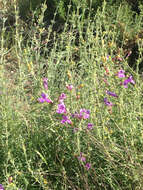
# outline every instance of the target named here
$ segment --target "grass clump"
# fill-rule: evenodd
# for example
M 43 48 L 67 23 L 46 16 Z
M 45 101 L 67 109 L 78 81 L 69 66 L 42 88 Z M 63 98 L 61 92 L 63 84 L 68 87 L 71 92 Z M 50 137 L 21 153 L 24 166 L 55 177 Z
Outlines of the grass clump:
M 125 48 L 126 40 L 126 35 L 132 26 L 134 26 L 134 34 L 142 30 L 141 20 L 143 14 L 136 16 L 138 24 L 134 24 L 134 15 L 129 14 L 130 10 L 124 4 L 119 7 L 109 5 L 104 2 L 103 6 L 97 12 L 94 18 L 90 19 L 90 15 L 85 18 L 79 11 L 80 7 L 71 15 L 70 14 L 61 32 L 53 32 L 54 20 L 48 28 L 44 28 L 43 21 L 44 7 L 38 18 L 38 23 L 33 22 L 27 30 L 23 31 L 24 27 L 20 19 L 15 5 L 15 20 L 16 24 L 13 30 L 13 43 L 7 46 L 5 20 L 2 20 L 3 25 L 1 35 L 0 82 L 0 153 L 1 157 L 0 162 L 0 182 L 5 189 L 15 190 L 20 189 L 30 190 L 47 189 L 63 189 L 67 190 L 74 189 L 100 189 L 117 189 L 119 190 L 142 189 L 143 184 L 142 175 L 142 148 L 143 143 L 142 138 L 143 134 L 142 125 L 142 79 L 139 66 L 142 60 L 142 44 L 141 40 L 137 41 L 138 45 L 138 55 L 135 64 L 135 69 L 129 66 L 129 58 L 134 51 Z M 124 26 L 124 32 L 122 32 L 119 23 Z

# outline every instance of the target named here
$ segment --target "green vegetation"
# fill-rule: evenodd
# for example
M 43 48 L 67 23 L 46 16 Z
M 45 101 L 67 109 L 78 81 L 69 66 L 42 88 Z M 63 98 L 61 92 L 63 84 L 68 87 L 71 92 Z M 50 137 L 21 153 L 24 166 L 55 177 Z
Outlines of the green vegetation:
M 0 188 L 7 190 L 88 190 L 141 190 L 143 186 L 143 111 L 142 97 L 143 81 L 142 75 L 143 51 L 143 4 L 138 3 L 139 13 L 132 10 L 132 6 L 125 1 L 114 3 L 104 1 L 102 5 L 92 12 L 88 6 L 83 4 L 76 6 L 77 1 L 71 1 L 71 3 L 75 3 L 66 10 L 66 6 L 67 1 L 62 1 L 60 13 L 57 8 L 54 16 L 47 26 L 46 19 L 47 4 L 43 2 L 36 10 L 36 8 L 41 2 L 34 5 L 31 11 L 26 13 L 30 17 L 28 22 L 21 18 L 19 10 L 22 9 L 16 0 L 11 5 L 7 6 L 8 0 L 4 4 L 0 4 L 2 8 L 0 20 L 1 29 L 0 34 L 0 135 L 0 169 L 1 173 L 0 178 Z M 58 21 L 59 17 L 63 19 L 59 25 Z M 99 0 L 92 3 L 98 4 Z M 57 7 L 57 1 L 55 1 L 55 7 Z M 28 4 L 27 8 L 24 10 L 28 11 Z

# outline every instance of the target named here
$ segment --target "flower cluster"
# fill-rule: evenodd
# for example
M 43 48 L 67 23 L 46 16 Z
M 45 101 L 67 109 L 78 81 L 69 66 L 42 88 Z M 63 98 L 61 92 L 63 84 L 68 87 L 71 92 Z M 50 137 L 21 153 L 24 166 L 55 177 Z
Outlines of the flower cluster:
M 65 123 L 72 124 L 72 123 L 68 116 L 64 115 L 62 117 L 61 123 L 64 124 Z
M 74 114 L 72 114 L 72 117 L 80 119 L 88 119 L 90 116 L 90 111 L 85 109 L 80 109 L 80 111 L 78 114 L 77 112 Z
M 80 112 L 78 113 L 76 112 L 70 116 L 74 117 L 72 118 L 76 118 L 81 120 L 82 119 L 86 120 L 90 118 L 90 111 L 85 109 L 80 109 Z M 92 123 L 88 123 L 87 125 L 87 129 L 90 130 L 94 129 L 93 128 L 93 124 Z M 77 128 L 76 132 L 78 130 Z
M 119 78 L 124 78 L 125 76 L 125 71 L 121 69 L 120 71 L 119 69 L 119 73 L 118 71 L 117 75 Z
M 48 94 L 42 93 L 40 98 L 38 98 L 38 101 L 41 103 L 47 102 L 48 103 L 53 103 L 51 99 L 48 98 Z
M 66 94 L 64 93 L 62 93 L 59 97 L 59 102 L 63 102 L 66 98 Z
M 62 114 L 62 117 L 61 124 L 72 124 L 72 122 L 69 117 L 68 114 L 65 103 L 64 102 L 64 101 L 67 97 L 65 93 L 61 93 L 61 94 L 58 99 L 58 103 L 59 102 L 57 106 L 56 113 L 61 114 Z M 90 111 L 85 109 L 80 109 L 80 112 L 78 113 L 73 114 L 72 116 L 77 118 L 80 119 L 85 119 L 85 120 L 89 118 L 90 116 Z M 50 98 L 49 100 L 48 94 L 44 93 L 42 93 L 40 98 L 38 98 L 38 101 L 41 103 L 47 102 L 48 103 L 53 103 L 53 102 Z M 43 80 L 43 85 L 46 90 L 48 89 L 48 80 L 49 79 L 45 78 Z M 88 122 L 87 129 L 90 130 L 93 128 L 93 124 L 89 123 Z M 73 85 L 66 85 L 66 88 L 71 91 L 73 89 Z
M 58 113 L 60 118 L 61 116 L 61 120 L 60 123 L 65 125 L 66 124 L 73 125 L 74 120 L 78 121 L 85 120 L 86 124 L 86 131 L 88 130 L 92 130 L 94 126 L 91 122 L 88 123 L 88 119 L 90 119 L 90 110 L 83 108 L 82 108 L 77 112 L 73 113 L 75 114 L 70 114 L 66 106 L 65 101 L 67 97 L 65 93 L 61 93 L 57 100 L 56 110 L 55 111 L 57 115 Z M 120 69 L 116 74 L 116 75 L 121 82 L 120 84 L 125 88 L 128 88 L 128 85 L 131 84 L 135 85 L 135 81 L 134 81 L 132 76 L 127 76 L 124 70 L 122 69 Z M 110 110 L 112 114 L 112 106 L 116 105 L 114 104 L 110 101 L 110 97 L 112 97 L 113 100 L 118 98 L 119 97 L 118 94 L 117 94 L 111 90 L 111 92 L 109 89 L 105 91 L 107 97 L 104 97 L 104 101 L 103 99 L 105 105 L 108 106 L 109 112 Z M 87 170 L 89 170 L 91 167 L 91 163 L 87 162 L 86 160 L 87 160 L 83 153 L 81 151 L 79 157 L 78 155 L 78 160 L 82 163 Z M 43 92 L 38 100 L 41 103 L 47 102 L 48 103 L 53 103 L 53 102 L 48 96 L 48 94 Z M 104 81 L 109 88 L 109 84 L 107 80 L 107 79 L 111 72 L 111 70 L 107 67 L 104 66 L 105 72 L 105 76 L 106 74 Z M 48 90 L 48 80 L 47 78 L 43 78 L 43 85 L 45 90 Z M 75 87 L 71 84 L 66 85 L 66 87 L 67 91 L 72 91 L 73 87 L 75 90 Z M 115 60 L 119 62 L 121 62 L 123 59 L 120 57 L 116 57 Z M 78 127 L 74 127 L 74 132 L 76 132 L 80 129 Z M 1 184 L 0 186 L 0 190 L 4 190 L 3 186 Z M 83 87 L 83 84 L 79 85 L 79 89 Z M 108 56 L 107 58 L 110 62 L 110 58 Z
M 49 103 L 53 103 L 53 102 L 48 96 L 48 94 L 47 94 L 43 92 L 44 93 L 42 93 L 40 98 L 38 98 L 38 102 L 42 103 L 46 102 Z M 43 78 L 43 85 L 46 90 L 48 90 L 48 79 L 47 78 Z
M 128 84 L 130 83 L 135 84 L 135 81 L 134 81 L 132 76 L 130 76 L 127 78 L 122 82 L 121 83 L 122 86 L 123 84 L 124 88 L 128 88 Z M 125 78 L 126 77 L 125 72 L 122 68 L 121 71 L 120 69 L 116 75 L 118 78 Z M 105 97 L 104 100 L 105 105 L 112 107 L 114 104 L 113 103 L 109 101 L 107 97 Z M 113 97 L 118 98 L 118 95 L 116 93 L 106 90 L 106 94 Z
M 57 113 L 62 114 L 66 113 L 67 111 L 66 112 L 66 107 L 64 103 L 65 102 L 60 102 L 60 104 L 58 104 L 58 109 L 56 111 Z
M 128 88 L 128 84 L 130 83 L 135 84 L 135 81 L 134 81 L 132 76 L 129 76 L 128 78 L 124 80 L 121 84 L 126 88 Z M 125 72 L 124 70 L 119 70 L 119 72 L 117 74 L 118 77 L 121 78 L 125 78 L 126 77 Z
M 125 80 L 124 80 L 123 84 L 126 89 L 128 87 L 128 83 L 136 84 L 135 83 L 135 81 L 134 81 L 132 76 L 129 77 Z
M 78 155 L 78 160 L 84 163 L 86 169 L 89 170 L 91 168 L 91 164 L 87 162 L 86 164 L 86 158 L 84 157 L 82 152 L 81 151 L 79 157 Z
M 59 102 L 58 107 L 56 111 L 56 113 L 61 114 L 67 114 L 67 110 L 65 105 L 64 102 L 65 98 L 66 100 L 66 95 L 67 94 L 63 93 L 59 96 Z M 69 119 L 68 115 L 63 115 L 62 117 L 61 124 L 67 124 L 65 123 L 69 124 L 72 124 L 71 120 Z

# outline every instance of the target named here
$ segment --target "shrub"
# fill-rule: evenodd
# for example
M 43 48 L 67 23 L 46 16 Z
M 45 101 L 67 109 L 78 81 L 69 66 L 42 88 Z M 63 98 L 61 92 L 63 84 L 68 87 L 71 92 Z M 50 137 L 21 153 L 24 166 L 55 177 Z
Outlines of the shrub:
M 115 1 L 114 6 L 105 2 L 91 19 L 88 14 L 89 9 L 85 3 L 81 7 L 77 1 L 73 1 L 74 5 L 61 33 L 52 31 L 52 24 L 44 30 L 43 22 L 45 6 L 42 6 L 34 12 L 36 5 L 33 5 L 33 14 L 37 14 L 37 24 L 33 19 L 29 26 L 29 30 L 23 30 L 24 26 L 20 22 L 17 13 L 17 7 L 15 7 L 15 18 L 16 22 L 12 38 L 14 42 L 9 49 L 6 48 L 5 27 L 2 28 L 0 48 L 1 49 L 0 68 L 0 150 L 1 157 L 0 162 L 0 187 L 7 189 L 22 189 L 26 190 L 39 189 L 57 189 L 61 190 L 65 189 L 98 190 L 114 189 L 119 190 L 142 189 L 143 185 L 142 171 L 143 133 L 142 126 L 143 122 L 142 115 L 142 93 L 143 85 L 142 80 L 137 70 L 133 71 L 127 64 L 129 55 L 125 57 L 124 48 L 128 39 L 132 39 L 142 28 L 142 12 L 135 18 L 130 8 L 125 4 L 118 5 Z M 142 57 L 142 42 L 140 42 L 138 51 L 140 56 L 136 59 L 138 63 Z M 47 69 L 44 74 L 42 68 L 45 63 Z M 22 35 L 27 33 L 27 42 Z M 47 36 L 43 40 L 43 33 L 47 32 Z M 63 14 L 60 18 L 66 19 Z

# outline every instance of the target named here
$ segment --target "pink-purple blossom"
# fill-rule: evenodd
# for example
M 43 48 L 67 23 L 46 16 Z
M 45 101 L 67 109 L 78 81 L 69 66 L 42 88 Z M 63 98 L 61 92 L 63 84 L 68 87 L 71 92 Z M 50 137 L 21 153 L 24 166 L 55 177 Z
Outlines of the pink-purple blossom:
M 78 118 L 79 115 L 76 111 L 75 113 L 70 115 L 74 118 Z
M 0 184 L 0 190 L 4 190 L 4 188 L 2 184 Z
M 80 152 L 80 156 L 78 156 L 78 160 L 84 162 L 86 162 L 86 158 L 84 157 L 82 152 Z
M 106 93 L 109 95 L 117 98 L 119 96 L 115 93 L 107 90 Z
M 62 124 L 66 123 L 71 124 L 72 123 L 70 119 L 69 120 L 68 116 L 64 115 L 63 114 L 61 122 Z
M 56 112 L 60 114 L 62 114 L 66 113 L 66 107 L 64 103 L 65 102 L 60 102 L 62 103 L 58 104 L 58 108 Z
M 136 84 L 135 83 L 135 81 L 134 81 L 132 76 L 129 77 L 125 80 L 124 80 L 123 84 L 126 89 L 128 87 L 128 83 Z
M 46 90 L 48 90 L 48 78 L 43 78 L 43 85 Z
M 120 71 L 119 69 L 119 73 L 118 71 L 117 75 L 119 78 L 124 78 L 125 77 L 125 73 L 124 75 L 125 71 L 121 69 Z
M 93 124 L 92 123 L 88 123 L 87 128 L 88 130 L 92 130 L 93 128 Z
M 59 98 L 60 103 L 61 102 L 65 99 L 66 99 L 66 94 L 64 93 L 62 93 Z
M 71 91 L 73 89 L 73 85 L 66 85 L 66 88 Z
M 105 98 L 104 99 L 104 103 L 108 106 L 113 106 L 113 103 L 107 100 L 109 99 Z
M 90 163 L 86 163 L 85 168 L 86 166 L 87 171 L 88 170 L 91 168 L 91 164 Z
M 78 160 L 84 163 L 85 168 L 88 170 L 91 168 L 91 164 L 87 162 L 86 164 L 86 157 L 82 155 L 84 154 L 81 152 L 80 151 L 80 156 L 78 156 Z
M 80 109 L 80 112 L 78 117 L 81 119 L 88 119 L 90 116 L 90 111 L 85 109 Z
M 75 112 L 75 114 L 72 114 L 72 117 L 80 119 L 88 119 L 90 116 L 90 111 L 85 109 L 80 109 L 80 113 Z
M 40 98 L 38 98 L 38 101 L 41 103 L 47 102 L 48 103 L 53 103 L 52 100 L 49 99 L 47 94 L 43 93 L 42 93 Z

